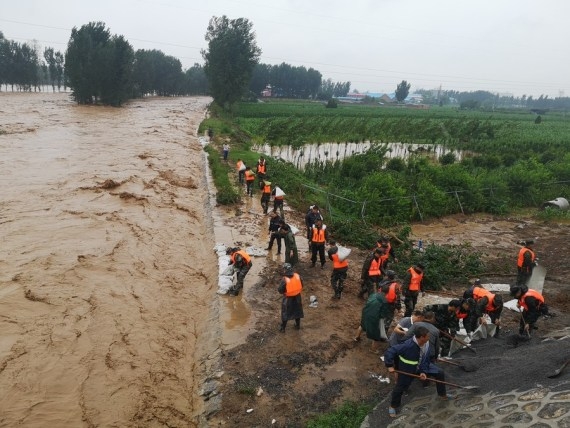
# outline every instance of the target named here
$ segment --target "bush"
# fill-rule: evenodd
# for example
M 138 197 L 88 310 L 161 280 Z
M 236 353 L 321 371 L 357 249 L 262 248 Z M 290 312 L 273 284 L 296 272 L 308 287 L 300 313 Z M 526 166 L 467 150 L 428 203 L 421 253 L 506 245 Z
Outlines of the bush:
M 330 99 L 329 99 L 326 105 L 326 108 L 337 108 L 338 106 L 338 101 L 332 98 Z
M 359 404 L 351 402 L 346 402 L 333 412 L 321 415 L 312 420 L 308 421 L 307 428 L 356 428 L 360 427 L 362 422 L 370 411 L 372 410 L 372 406 L 364 404 Z

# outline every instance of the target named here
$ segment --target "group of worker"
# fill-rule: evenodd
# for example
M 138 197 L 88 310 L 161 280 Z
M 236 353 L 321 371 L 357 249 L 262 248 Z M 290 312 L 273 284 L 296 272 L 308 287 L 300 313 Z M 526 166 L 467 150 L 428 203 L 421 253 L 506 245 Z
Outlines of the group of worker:
M 477 327 L 487 323 L 487 319 L 496 326 L 495 336 L 499 335 L 499 330 L 503 305 L 502 296 L 485 289 L 479 279 L 463 293 L 462 299 L 453 299 L 448 304 L 424 306 L 423 311 L 414 311 L 411 317 L 403 317 L 396 326 L 389 340 L 391 346 L 384 353 L 384 363 L 390 373 L 395 375 L 396 384 L 392 392 L 389 410 L 389 417 L 396 418 L 401 402 L 402 395 L 409 387 L 414 378 L 419 378 L 425 382 L 431 379 L 436 382 L 438 397 L 444 401 L 452 397 L 446 393 L 444 371 L 435 364 L 440 356 L 446 356 L 449 349 L 449 344 L 459 329 L 459 320 L 463 319 L 463 326 L 469 336 Z M 527 284 L 536 263 L 536 256 L 531 246 L 533 241 L 521 241 L 522 247 L 517 258 L 517 283 L 510 287 L 510 293 L 517 301 L 517 306 L 521 311 L 519 334 L 530 336 L 530 331 L 536 328 L 536 323 L 540 316 L 549 316 L 548 308 L 541 293 L 529 288 Z

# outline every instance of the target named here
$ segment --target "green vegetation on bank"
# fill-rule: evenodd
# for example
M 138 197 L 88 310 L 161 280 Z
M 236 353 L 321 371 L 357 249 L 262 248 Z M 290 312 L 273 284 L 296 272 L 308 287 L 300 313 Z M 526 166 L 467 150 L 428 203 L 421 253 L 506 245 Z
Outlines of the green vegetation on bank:
M 358 428 L 366 416 L 372 409 L 372 405 L 361 404 L 350 402 L 346 402 L 332 412 L 321 415 L 307 422 L 307 428 Z
M 421 253 L 411 246 L 409 222 L 463 212 L 468 213 L 484 212 L 502 214 L 540 205 L 546 200 L 568 195 L 570 188 L 570 119 L 561 114 L 548 115 L 540 124 L 535 123 L 532 115 L 513 112 L 484 113 L 478 112 L 462 112 L 446 108 L 421 111 L 394 108 L 340 105 L 337 109 L 328 109 L 321 103 L 284 100 L 276 102 L 236 104 L 233 115 L 213 106 L 211 117 L 202 124 L 201 129 L 213 128 L 219 148 L 226 137 L 231 143 L 230 162 L 217 172 L 231 178 L 226 185 L 235 188 L 239 198 L 244 194 L 236 185 L 235 162 L 239 157 L 253 168 L 260 154 L 250 151 L 253 144 L 266 143 L 270 145 L 317 143 L 332 141 L 375 141 L 371 150 L 343 160 L 317 161 L 310 164 L 302 172 L 287 162 L 267 156 L 269 180 L 286 190 L 288 204 L 303 213 L 314 203 L 320 206 L 332 236 L 339 241 L 362 248 L 370 248 L 380 234 L 377 227 L 390 227 L 404 244 L 397 247 L 400 264 L 392 266 L 401 276 L 409 266 L 420 261 L 428 266 L 427 289 L 438 289 L 452 282 L 463 283 L 485 271 L 480 255 L 467 244 L 455 246 L 426 245 Z M 401 141 L 426 145 L 427 150 L 410 155 L 407 159 L 390 159 L 387 155 L 390 146 L 380 141 Z M 465 150 L 460 162 L 451 152 L 436 161 L 430 149 L 438 144 Z M 545 218 L 565 219 L 565 215 L 549 210 L 540 214 Z M 217 202 L 222 203 L 227 199 L 219 197 Z
M 390 225 L 397 233 L 397 238 L 404 243 L 397 248 L 400 263 L 392 267 L 402 276 L 409 266 L 420 261 L 427 265 L 430 272 L 426 279 L 426 288 L 439 289 L 450 281 L 465 283 L 468 279 L 478 275 L 483 271 L 480 255 L 467 245 L 447 246 L 427 245 L 422 253 L 412 247 L 409 237 L 409 217 L 398 213 L 398 209 L 408 210 L 409 201 L 388 204 L 370 201 L 371 215 L 362 221 L 359 205 L 338 198 L 332 199 L 332 194 L 346 194 L 357 190 L 370 178 L 389 176 L 389 172 L 381 169 L 385 161 L 382 150 L 373 150 L 369 153 L 349 159 L 334 166 L 330 165 L 325 169 L 314 166 L 304 173 L 295 168 L 291 163 L 268 157 L 268 180 L 284 189 L 288 205 L 304 214 L 312 203 L 320 206 L 333 237 L 341 242 L 363 248 L 371 248 L 380 234 L 374 225 Z M 231 204 L 237 199 L 245 197 L 245 191 L 238 186 L 235 166 L 237 159 L 241 159 L 248 165 L 254 168 L 260 154 L 252 151 L 250 135 L 237 126 L 233 116 L 216 106 L 212 106 L 210 117 L 202 122 L 199 129 L 201 135 L 211 128 L 215 143 L 207 148 L 210 155 L 210 163 L 218 191 L 217 202 L 221 204 Z M 226 140 L 232 142 L 228 163 L 222 162 L 221 147 Z M 339 170 L 339 180 L 328 183 L 320 175 L 331 173 L 335 168 Z M 386 188 L 370 185 L 370 197 L 377 199 Z M 259 198 L 261 193 L 256 186 L 254 197 Z M 434 212 L 438 201 L 433 201 Z M 303 239 L 301 231 L 297 239 Z M 370 221 L 371 218 L 384 221 Z M 383 216 L 373 216 L 377 212 Z

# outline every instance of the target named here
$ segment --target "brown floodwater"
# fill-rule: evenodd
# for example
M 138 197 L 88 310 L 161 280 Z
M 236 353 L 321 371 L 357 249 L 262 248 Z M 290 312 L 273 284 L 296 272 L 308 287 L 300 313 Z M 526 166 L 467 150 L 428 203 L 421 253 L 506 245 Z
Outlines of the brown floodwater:
M 76 106 L 66 94 L 0 93 L 0 426 L 55 427 L 102 426 L 200 426 L 203 399 L 197 396 L 204 372 L 212 368 L 205 362 L 217 349 L 216 329 L 210 329 L 217 315 L 211 308 L 217 288 L 217 258 L 212 249 L 215 244 L 203 152 L 196 133 L 210 98 L 166 98 L 134 101 L 123 108 Z

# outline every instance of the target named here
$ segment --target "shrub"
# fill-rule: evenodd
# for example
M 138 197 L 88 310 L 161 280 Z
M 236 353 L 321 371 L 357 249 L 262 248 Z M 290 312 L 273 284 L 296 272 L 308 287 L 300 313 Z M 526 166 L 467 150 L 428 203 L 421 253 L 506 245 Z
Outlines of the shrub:
M 329 99 L 326 105 L 326 108 L 337 108 L 338 106 L 338 101 L 332 98 L 330 99 Z

